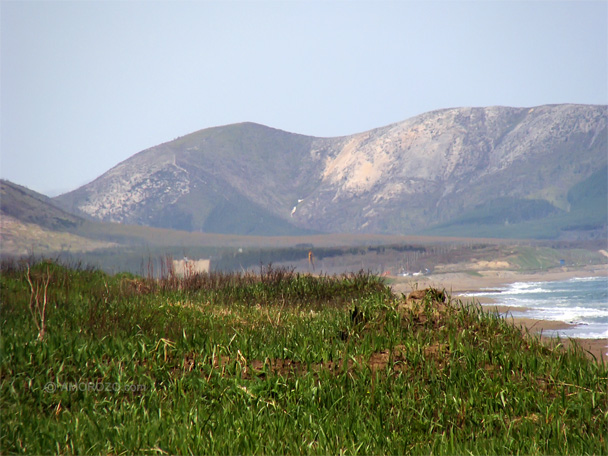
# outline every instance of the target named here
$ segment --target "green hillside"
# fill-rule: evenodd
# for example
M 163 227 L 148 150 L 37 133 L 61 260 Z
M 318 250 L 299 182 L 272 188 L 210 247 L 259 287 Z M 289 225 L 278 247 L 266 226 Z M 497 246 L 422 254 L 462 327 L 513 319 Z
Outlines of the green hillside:
M 43 261 L 28 267 L 4 263 L 0 276 L 2 351 L 0 362 L 0 447 L 5 454 L 544 454 L 606 454 L 608 450 L 608 371 L 606 363 L 588 357 L 576 343 L 543 342 L 494 314 L 487 314 L 478 306 L 454 301 L 438 290 L 419 290 L 407 298 L 395 295 L 378 277 L 363 273 L 338 277 L 302 275 L 279 269 L 263 269 L 260 274 L 201 274 L 182 279 L 169 275 L 157 280 L 125 274 L 110 276 L 92 269 L 71 269 Z
M 606 226 L 608 222 L 608 166 L 604 166 L 603 168 L 594 173 L 588 178 L 572 187 L 568 193 L 567 197 L 571 208 L 567 219 L 569 223 L 565 225 L 564 229 L 571 230 L 599 229 Z
M 594 236 L 608 238 L 608 167 L 604 166 L 589 177 L 572 186 L 567 193 L 568 210 L 562 210 L 543 200 L 506 198 L 499 198 L 483 204 L 465 213 L 446 223 L 439 224 L 423 232 L 432 235 L 483 237 L 553 239 L 579 233 L 584 236 L 592 232 Z
M 316 232 L 312 230 L 301 229 L 290 224 L 284 220 L 259 207 L 254 206 L 240 198 L 236 198 L 231 201 L 222 201 L 214 207 L 203 224 L 202 231 L 212 233 L 228 233 L 240 235 L 269 236 L 293 236 L 314 234 Z

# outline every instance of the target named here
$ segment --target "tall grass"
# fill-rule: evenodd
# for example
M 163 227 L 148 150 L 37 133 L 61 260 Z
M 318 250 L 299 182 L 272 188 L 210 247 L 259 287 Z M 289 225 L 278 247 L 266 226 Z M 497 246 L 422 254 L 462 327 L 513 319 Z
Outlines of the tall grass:
M 112 276 L 93 270 L 43 262 L 29 266 L 31 276 L 48 278 L 45 336 L 42 340 L 29 308 L 31 293 L 25 264 L 3 265 L 1 279 L 1 325 L 0 404 L 2 412 L 0 441 L 2 453 L 192 453 L 196 454 L 311 453 L 363 453 L 453 454 L 522 453 L 531 454 L 608 453 L 605 431 L 608 425 L 607 367 L 589 359 L 576 344 L 567 350 L 545 344 L 477 306 L 453 302 L 434 289 L 413 299 L 393 295 L 380 278 L 364 273 L 337 277 L 301 275 L 289 270 L 261 267 L 259 274 L 192 274 L 182 278 L 169 273 L 157 280 L 124 274 Z

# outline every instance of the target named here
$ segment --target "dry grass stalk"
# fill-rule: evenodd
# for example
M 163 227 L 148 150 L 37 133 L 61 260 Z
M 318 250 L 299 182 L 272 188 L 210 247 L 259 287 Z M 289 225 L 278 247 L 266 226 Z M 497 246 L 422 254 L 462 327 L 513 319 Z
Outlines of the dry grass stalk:
M 36 284 L 32 281 L 29 264 L 26 273 L 26 279 L 30 287 L 31 294 L 29 308 L 38 331 L 38 340 L 43 340 L 46 333 L 46 309 L 48 301 L 48 288 L 50 281 L 50 273 L 48 267 L 41 281 L 36 280 Z

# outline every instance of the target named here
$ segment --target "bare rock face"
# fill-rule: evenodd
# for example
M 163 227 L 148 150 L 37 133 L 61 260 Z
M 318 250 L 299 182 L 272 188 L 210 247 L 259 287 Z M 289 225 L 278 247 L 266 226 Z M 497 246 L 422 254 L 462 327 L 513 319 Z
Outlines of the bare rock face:
M 326 230 L 389 231 L 409 231 L 419 229 L 431 223 L 445 221 L 492 198 L 504 197 L 541 199 L 563 209 L 567 209 L 567 193 L 570 187 L 606 162 L 606 108 L 564 105 L 524 109 L 492 107 L 452 109 L 428 113 L 400 123 L 333 142 L 321 149 L 324 162 L 321 185 L 305 200 L 308 207 L 298 208 L 297 215 L 302 222 Z M 357 220 L 361 223 L 355 228 L 352 220 Z
M 398 123 L 345 137 L 317 138 L 298 135 L 250 123 L 206 129 L 136 154 L 89 184 L 56 199 L 64 207 L 102 220 L 197 230 L 247 233 L 247 229 L 258 234 L 291 234 L 296 229 L 338 232 L 410 233 L 442 224 L 462 224 L 469 220 L 487 219 L 492 223 L 524 222 L 536 218 L 569 213 L 572 209 L 570 190 L 601 171 L 606 164 L 608 110 L 606 106 L 572 105 L 553 105 L 531 108 L 492 107 L 447 109 L 426 113 Z M 502 220 L 495 208 L 505 216 Z
M 106 173 L 103 179 L 99 179 L 90 184 L 88 190 L 90 197 L 80 203 L 78 209 L 94 218 L 109 221 L 132 221 L 146 218 L 148 212 L 157 211 L 174 204 L 183 196 L 191 192 L 190 177 L 188 171 L 177 165 L 175 156 L 156 154 L 144 161 L 139 157 L 128 161 Z

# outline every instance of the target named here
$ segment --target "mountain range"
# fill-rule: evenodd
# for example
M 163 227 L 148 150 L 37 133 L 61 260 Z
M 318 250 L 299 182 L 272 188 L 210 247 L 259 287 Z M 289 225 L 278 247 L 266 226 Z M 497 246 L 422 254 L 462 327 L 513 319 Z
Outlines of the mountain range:
M 320 138 L 291 133 L 250 122 L 204 129 L 135 154 L 86 185 L 52 200 L 69 213 L 102 221 L 203 232 L 257 235 L 291 235 L 323 232 L 450 235 L 465 236 L 555 238 L 606 237 L 608 207 L 608 106 L 563 104 L 523 108 L 499 107 L 442 109 L 373 130 L 342 137 Z

